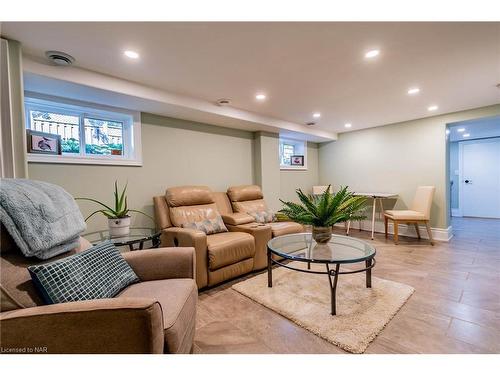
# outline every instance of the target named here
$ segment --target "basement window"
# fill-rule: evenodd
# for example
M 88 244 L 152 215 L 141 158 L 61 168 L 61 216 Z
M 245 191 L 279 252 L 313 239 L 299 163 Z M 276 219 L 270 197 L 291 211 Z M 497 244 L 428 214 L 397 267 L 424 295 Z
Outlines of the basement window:
M 62 99 L 40 97 L 36 96 L 26 96 L 25 103 L 26 128 L 40 135 L 47 134 L 60 136 L 60 154 L 56 155 L 39 152 L 28 151 L 28 162 L 59 163 L 116 165 L 141 165 L 140 114 L 124 110 Z
M 307 158 L 306 154 L 307 149 L 307 145 L 306 141 L 302 141 L 282 138 L 280 138 L 279 143 L 279 148 L 280 170 L 303 170 L 307 169 Z

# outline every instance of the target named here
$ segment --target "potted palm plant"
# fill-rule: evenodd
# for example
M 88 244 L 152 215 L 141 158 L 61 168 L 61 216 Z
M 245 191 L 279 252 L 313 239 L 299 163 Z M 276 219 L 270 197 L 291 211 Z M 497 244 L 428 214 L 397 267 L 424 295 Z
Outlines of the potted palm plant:
M 86 221 L 96 214 L 100 213 L 108 218 L 108 222 L 109 232 L 111 237 L 119 237 L 128 235 L 130 231 L 130 218 L 129 213 L 134 212 L 142 214 L 154 221 L 152 217 L 141 211 L 128 208 L 127 196 L 126 195 L 127 183 L 121 192 L 119 194 L 117 182 L 115 180 L 114 191 L 114 207 L 109 206 L 95 199 L 83 197 L 79 197 L 74 199 L 91 201 L 103 207 L 91 213 L 85 220 Z
M 354 196 L 353 193 L 348 191 L 348 187 L 342 187 L 337 193 L 331 194 L 330 185 L 322 195 L 307 195 L 300 189 L 296 190 L 298 196 L 301 203 L 287 202 L 280 200 L 285 206 L 279 212 L 291 220 L 304 225 L 312 225 L 312 237 L 318 243 L 325 243 L 329 241 L 332 235 L 332 226 L 337 223 L 352 220 L 361 220 L 366 217 L 359 213 L 365 207 L 366 198 L 359 196 Z

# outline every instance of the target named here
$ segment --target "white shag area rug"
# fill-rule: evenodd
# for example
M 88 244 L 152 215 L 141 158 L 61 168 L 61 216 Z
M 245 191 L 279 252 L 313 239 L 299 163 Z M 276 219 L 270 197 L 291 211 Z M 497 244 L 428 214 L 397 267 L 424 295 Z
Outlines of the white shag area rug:
M 315 334 L 347 351 L 354 353 L 363 353 L 371 342 L 389 322 L 414 292 L 414 288 L 405 284 L 378 278 L 372 276 L 372 288 L 366 288 L 364 272 L 352 274 L 339 275 L 336 301 L 337 315 L 331 316 L 331 294 L 327 275 L 311 274 L 290 270 L 284 267 L 273 268 L 273 288 L 267 288 L 267 272 L 233 285 L 233 289 L 259 303 L 269 308 Z M 288 265 L 297 268 L 307 268 L 306 262 L 293 262 Z M 312 269 L 324 270 L 326 266 L 318 264 L 311 264 Z

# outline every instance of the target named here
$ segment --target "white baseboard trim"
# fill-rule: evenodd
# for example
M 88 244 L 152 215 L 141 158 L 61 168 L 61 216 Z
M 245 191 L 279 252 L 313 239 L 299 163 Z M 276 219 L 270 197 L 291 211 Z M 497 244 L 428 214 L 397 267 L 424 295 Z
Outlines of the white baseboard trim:
M 462 217 L 460 210 L 461 209 L 453 209 L 452 207 L 451 212 L 451 216 L 456 217 Z
M 438 241 L 447 242 L 451 239 L 453 235 L 451 225 L 447 228 L 431 228 L 432 235 L 434 240 Z M 407 224 L 398 224 L 398 235 L 416 238 L 418 237 L 415 229 L 413 225 L 408 226 Z M 380 221 L 375 221 L 375 232 L 380 233 L 385 233 L 384 223 Z M 361 229 L 367 231 L 371 231 L 371 221 L 366 221 L 366 220 L 362 222 Z M 421 238 L 428 239 L 427 231 L 424 225 L 419 226 Z M 359 222 L 351 222 L 350 232 L 355 232 L 359 230 Z M 388 232 L 392 235 L 394 232 L 393 223 L 389 222 L 388 228 Z M 334 226 L 344 227 L 344 223 L 339 223 Z

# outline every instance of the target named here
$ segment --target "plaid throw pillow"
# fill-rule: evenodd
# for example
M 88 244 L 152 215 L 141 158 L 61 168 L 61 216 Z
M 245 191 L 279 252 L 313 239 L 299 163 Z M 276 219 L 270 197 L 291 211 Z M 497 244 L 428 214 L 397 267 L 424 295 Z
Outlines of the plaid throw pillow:
M 199 230 L 204 232 L 208 235 L 217 233 L 226 232 L 228 231 L 220 215 L 215 218 L 211 219 L 206 219 L 202 221 L 187 223 L 182 224 L 182 228 L 187 228 Z
M 109 298 L 116 296 L 119 292 L 129 285 L 141 281 L 111 241 L 105 241 L 82 252 L 53 262 L 28 267 L 28 270 L 37 289 L 46 303 L 50 304 L 86 300 Z
M 263 210 L 265 211 L 260 211 L 246 212 L 253 217 L 254 217 L 255 221 L 259 223 L 267 223 L 274 222 L 275 220 L 275 215 L 272 211 L 268 210 Z

